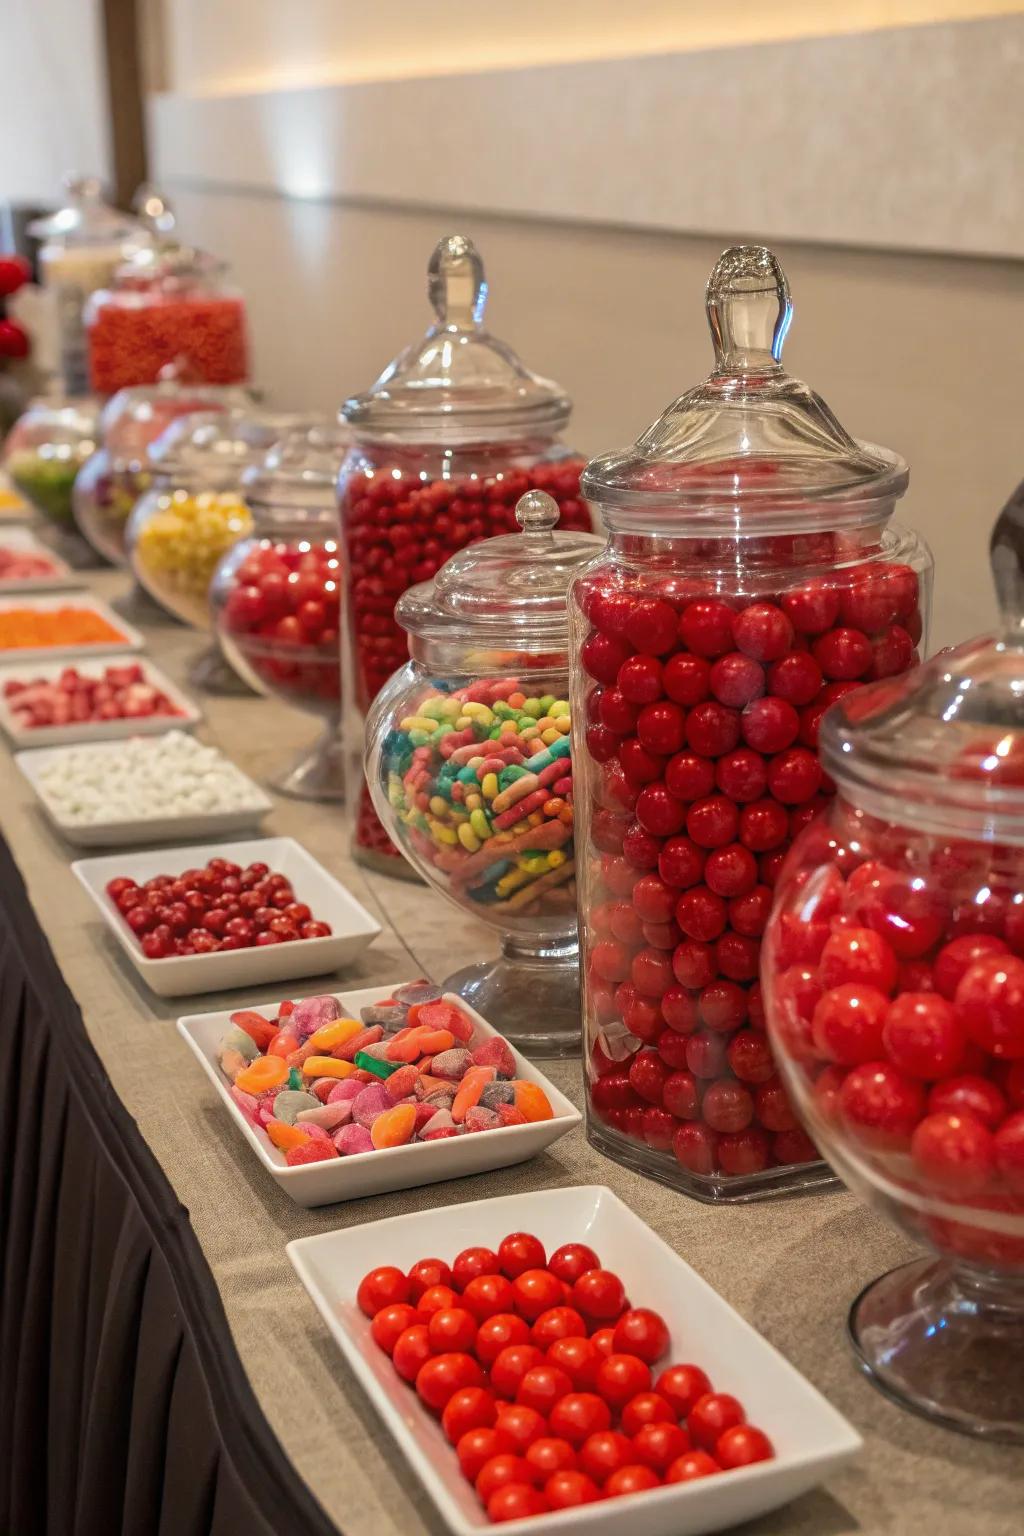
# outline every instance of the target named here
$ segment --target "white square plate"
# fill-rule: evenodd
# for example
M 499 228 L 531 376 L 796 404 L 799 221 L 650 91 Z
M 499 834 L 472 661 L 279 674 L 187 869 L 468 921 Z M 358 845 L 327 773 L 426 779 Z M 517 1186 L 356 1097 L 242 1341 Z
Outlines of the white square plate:
M 46 748 L 15 753 L 15 763 L 32 786 L 48 818 L 66 840 L 80 847 L 112 847 L 233 834 L 256 828 L 273 807 L 271 800 L 253 780 L 242 774 L 241 792 L 244 786 L 246 804 L 237 810 L 86 823 L 63 820 L 60 809 L 50 797 L 41 781 L 44 770 L 71 752 L 87 751 L 102 760 L 111 759 L 123 752 L 124 740 L 94 743 L 87 746 Z M 158 750 L 160 737 L 146 737 L 146 745 Z M 229 761 L 218 753 L 225 764 Z
M 504 1235 L 524 1229 L 538 1236 L 548 1252 L 569 1241 L 592 1245 L 604 1265 L 619 1275 L 635 1305 L 655 1308 L 664 1318 L 672 1335 L 667 1361 L 697 1363 L 709 1374 L 714 1388 L 740 1397 L 752 1422 L 764 1430 L 775 1444 L 776 1459 L 701 1479 L 503 1525 L 510 1536 L 536 1536 L 553 1529 L 589 1536 L 699 1536 L 772 1511 L 821 1483 L 858 1453 L 862 1438 L 828 1401 L 679 1256 L 606 1187 L 592 1186 L 544 1190 L 427 1210 L 289 1242 L 289 1257 L 356 1377 L 456 1536 L 477 1536 L 492 1528 L 437 1419 L 426 1411 L 370 1336 L 370 1323 L 355 1303 L 358 1282 L 374 1266 L 393 1264 L 406 1271 L 418 1259 L 433 1255 L 449 1261 L 471 1244 L 496 1248 Z
M 109 741 L 131 736 L 162 734 L 171 729 L 190 729 L 201 720 L 201 713 L 193 701 L 145 657 L 124 658 L 114 655 L 32 663 L 10 662 L 0 667 L 0 725 L 15 748 L 37 748 L 87 742 Z M 106 721 L 77 722 L 33 729 L 24 727 L 15 717 L 3 689 L 9 681 L 27 682 L 56 680 L 69 665 L 75 665 L 87 676 L 100 676 L 107 666 L 127 663 L 141 667 L 144 682 L 164 693 L 181 714 L 174 716 L 162 715 Z
M 70 866 L 148 987 L 160 997 L 174 997 L 326 974 L 352 962 L 382 930 L 370 913 L 294 839 L 289 837 L 268 838 L 160 849 L 76 861 Z M 216 855 L 244 865 L 258 860 L 290 879 L 298 901 L 310 905 L 315 918 L 331 924 L 331 936 L 224 952 L 149 960 L 143 955 L 138 941 L 106 893 L 105 886 L 113 878 L 126 875 L 141 884 L 153 876 L 201 866 Z
M 274 1180 L 298 1204 L 309 1207 L 398 1190 L 513 1165 L 535 1155 L 581 1122 L 580 1112 L 538 1069 L 513 1049 L 517 1076 L 542 1086 L 554 1109 L 554 1119 L 344 1157 L 292 1168 L 262 1130 L 258 1130 L 247 1121 L 228 1092 L 230 1085 L 218 1066 L 218 1044 L 230 1025 L 230 1011 L 180 1018 L 177 1027 L 210 1078 L 228 1110 Z M 335 995 L 345 1012 L 358 1019 L 360 1009 L 390 996 L 396 984 Z M 449 993 L 444 996 L 474 1020 L 478 1037 L 491 1037 L 499 1032 L 461 998 Z
M 32 555 L 42 557 L 48 562 L 50 569 L 46 574 L 28 578 L 12 579 L 0 576 L 0 596 L 12 596 L 24 593 L 76 588 L 83 585 L 82 578 L 60 557 L 40 542 L 28 528 L 12 527 L 0 532 L 0 548 L 22 555 Z
M 145 645 L 142 635 L 100 599 L 84 591 L 57 595 L 20 598 L 9 596 L 0 596 L 0 613 L 15 609 L 31 608 L 40 611 L 51 611 L 63 608 L 85 610 L 99 615 L 119 633 L 121 637 L 88 644 L 72 644 L 25 648 L 7 648 L 0 646 L 0 659 L 20 662 L 38 660 L 50 660 L 56 657 L 89 655 L 139 650 Z

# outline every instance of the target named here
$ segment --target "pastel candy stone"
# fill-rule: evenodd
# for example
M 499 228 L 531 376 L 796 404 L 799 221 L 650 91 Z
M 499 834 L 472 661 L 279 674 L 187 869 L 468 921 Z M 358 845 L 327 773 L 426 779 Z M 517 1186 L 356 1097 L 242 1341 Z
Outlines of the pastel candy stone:
M 246 1059 L 240 1052 L 230 1047 L 220 1049 L 218 1063 L 224 1075 L 233 1081 L 244 1071 L 247 1065 Z
M 415 1091 L 420 1075 L 416 1066 L 410 1063 L 402 1066 L 386 1079 L 386 1089 L 391 1099 L 395 1102 L 405 1098 Z
M 369 1005 L 360 1010 L 363 1025 L 379 1025 L 389 1032 L 394 1032 L 406 1025 L 408 1021 L 408 1007 L 397 1003 Z
M 394 1105 L 394 1101 L 383 1084 L 376 1083 L 367 1086 L 353 1101 L 353 1118 L 356 1123 L 368 1129 L 377 1116 Z
M 297 1003 L 289 1019 L 290 1028 L 302 1038 L 309 1036 L 325 1025 L 341 1017 L 340 1005 L 334 997 L 327 995 L 302 1000 Z
M 433 1057 L 431 1075 L 438 1078 L 456 1081 L 461 1079 L 472 1065 L 472 1054 L 463 1047 L 455 1047 Z
M 441 989 L 425 979 L 421 979 L 404 985 L 396 989 L 393 995 L 395 1001 L 411 1006 L 440 1000 L 442 994 Z
M 408 1142 L 415 1131 L 416 1110 L 412 1104 L 404 1103 L 395 1106 L 376 1116 L 371 1127 L 371 1139 L 375 1150 L 400 1146 Z
M 344 1081 L 333 1083 L 327 1095 L 326 1102 L 332 1104 L 340 1102 L 353 1101 L 363 1092 L 365 1086 L 361 1081 L 351 1078 Z
M 274 1118 L 293 1126 L 300 1111 L 318 1108 L 318 1102 L 312 1094 L 304 1091 L 287 1088 L 277 1094 L 273 1102 Z
M 239 1089 L 232 1084 L 229 1090 L 229 1094 L 247 1121 L 255 1124 L 259 1107 L 259 1100 Z
M 500 1104 L 510 1104 L 514 1102 L 515 1089 L 512 1082 L 498 1079 L 486 1084 L 479 1100 L 481 1105 L 494 1111 Z
M 527 1117 L 513 1104 L 498 1104 L 497 1112 L 501 1126 L 523 1125 L 527 1123 Z
M 246 1061 L 251 1061 L 261 1054 L 259 1047 L 251 1035 L 241 1028 L 233 1027 L 226 1033 L 221 1042 L 221 1049 L 232 1049 L 242 1055 Z
M 516 1073 L 516 1064 L 511 1048 L 506 1040 L 498 1035 L 482 1041 L 472 1052 L 473 1065 L 484 1065 L 493 1066 L 501 1077 L 514 1078 Z
M 436 1105 L 422 1101 L 414 1104 L 415 1114 L 415 1122 L 414 1135 L 418 1135 L 437 1115 L 438 1111 Z
M 338 1153 L 343 1156 L 350 1156 L 374 1150 L 369 1129 L 359 1124 L 349 1123 L 334 1133 L 333 1140 Z
M 352 1100 L 321 1104 L 317 1108 L 302 1110 L 296 1118 L 296 1123 L 303 1127 L 314 1124 L 328 1131 L 334 1130 L 350 1121 L 352 1113 Z
M 339 1155 L 337 1150 L 328 1138 L 323 1141 L 311 1141 L 288 1150 L 285 1156 L 286 1163 L 290 1167 L 300 1166 L 323 1161 L 335 1159 Z
M 498 1115 L 495 1111 L 478 1104 L 467 1110 L 464 1119 L 464 1127 L 467 1133 L 471 1133 L 489 1130 L 497 1128 L 501 1123 Z
M 329 1132 L 314 1122 L 298 1128 L 305 1131 L 313 1140 L 321 1143 L 328 1142 L 333 1146 Z
M 421 1134 L 425 1136 L 430 1132 L 445 1128 L 454 1128 L 455 1123 L 449 1110 L 442 1108 L 434 1111 L 432 1105 L 430 1119 L 420 1128 Z

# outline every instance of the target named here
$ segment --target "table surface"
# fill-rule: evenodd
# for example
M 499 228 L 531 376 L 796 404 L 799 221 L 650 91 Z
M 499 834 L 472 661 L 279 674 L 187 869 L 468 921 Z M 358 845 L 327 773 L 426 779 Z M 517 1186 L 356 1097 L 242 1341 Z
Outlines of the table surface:
M 857 1372 L 843 1335 L 847 1308 L 864 1283 L 915 1252 L 908 1242 L 843 1190 L 730 1208 L 705 1206 L 627 1171 L 595 1152 L 577 1130 L 535 1160 L 507 1170 L 306 1212 L 287 1199 L 263 1172 L 173 1026 L 177 1015 L 278 1000 L 274 987 L 169 1001 L 149 994 L 68 869 L 75 852 L 50 827 L 9 753 L 0 754 L 3 829 L 103 1065 L 189 1214 L 220 1291 L 237 1349 L 269 1422 L 293 1463 L 345 1536 L 411 1536 L 443 1526 L 348 1371 L 284 1253 L 290 1239 L 386 1217 L 485 1197 L 574 1184 L 605 1184 L 618 1194 L 845 1413 L 867 1442 L 859 1461 L 824 1486 L 773 1515 L 742 1527 L 751 1536 L 834 1536 L 929 1531 L 930 1536 L 1020 1536 L 1024 1458 L 1012 1449 L 984 1445 L 935 1427 L 892 1405 Z M 383 908 L 390 924 L 358 965 L 322 989 L 395 983 L 425 970 L 440 979 L 475 946 L 481 956 L 494 948 L 486 931 L 460 918 L 456 956 L 448 910 L 439 897 L 407 882 L 367 876 L 348 861 L 343 811 L 277 797 L 265 832 L 299 838 L 360 897 Z M 317 732 L 318 722 L 271 700 L 195 694 L 206 716 L 198 732 L 258 778 L 272 773 Z M 182 685 L 206 641 L 150 611 L 131 615 L 146 635 L 149 655 Z M 551 1064 L 551 1078 L 577 1103 L 582 1099 L 579 1062 Z M 88 572 L 91 588 L 112 600 L 130 589 L 124 572 Z

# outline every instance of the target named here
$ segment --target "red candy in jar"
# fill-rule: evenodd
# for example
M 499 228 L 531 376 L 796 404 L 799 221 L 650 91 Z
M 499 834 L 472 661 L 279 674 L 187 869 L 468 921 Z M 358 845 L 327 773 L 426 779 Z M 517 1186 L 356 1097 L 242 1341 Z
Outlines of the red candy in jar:
M 707 301 L 717 363 L 712 379 L 677 400 L 632 449 L 602 456 L 586 467 L 582 490 L 604 515 L 610 538 L 603 557 L 574 583 L 572 611 L 577 660 L 572 699 L 590 1136 L 604 1150 L 702 1197 L 727 1199 L 762 1186 L 787 1189 L 822 1176 L 813 1146 L 800 1128 L 768 1045 L 759 979 L 761 941 L 786 850 L 834 793 L 817 753 L 818 723 L 830 705 L 875 678 L 900 673 L 915 659 L 927 604 L 931 558 L 918 539 L 888 523 L 908 472 L 896 454 L 850 439 L 816 395 L 785 373 L 779 360 L 791 313 L 786 277 L 769 251 L 753 246 L 725 252 L 710 277 Z M 807 961 L 819 935 L 800 930 L 792 936 L 794 967 Z M 877 979 L 859 948 L 845 961 L 851 982 Z
M 221 648 L 237 672 L 259 691 L 272 693 L 326 721 L 315 747 L 275 782 L 277 788 L 304 798 L 341 800 L 344 790 L 340 745 L 341 673 L 340 620 L 343 579 L 335 491 L 337 474 L 346 442 L 334 427 L 318 424 L 296 428 L 273 446 L 263 463 L 246 472 L 242 488 L 254 521 L 253 535 L 237 544 L 219 563 L 209 589 Z
M 515 505 L 531 488 L 547 492 L 558 502 L 561 530 L 588 531 L 592 522 L 578 485 L 583 462 L 559 441 L 572 405 L 557 385 L 531 372 L 511 350 L 482 327 L 487 291 L 482 261 L 469 239 L 450 235 L 435 248 L 428 271 L 428 289 L 436 320 L 424 337 L 400 354 L 368 391 L 347 401 L 342 411 L 356 440 L 343 465 L 339 482 L 352 674 L 346 681 L 347 707 L 353 710 L 352 732 L 361 734 L 363 717 L 377 693 L 408 657 L 406 637 L 394 617 L 395 603 L 408 588 L 431 579 L 454 552 L 483 538 L 516 531 Z M 354 854 L 364 862 L 381 862 L 392 873 L 406 870 L 365 793 L 355 811 Z
M 825 719 L 820 737 L 823 763 L 838 791 L 827 817 L 802 833 L 788 861 L 764 945 L 765 1004 L 773 1046 L 794 1105 L 834 1167 L 857 1192 L 934 1252 L 868 1285 L 851 1312 L 850 1326 L 866 1369 L 887 1391 L 945 1422 L 1018 1443 L 1024 1405 L 1024 1335 L 1021 1328 L 1024 1243 L 1024 747 L 1019 701 L 1024 675 L 1019 615 L 1004 603 L 1004 630 L 946 651 L 904 678 L 880 682 L 847 698 Z M 996 541 L 1009 587 L 1019 582 L 1016 536 L 1003 548 Z M 841 973 L 855 963 L 865 974 L 845 981 Z

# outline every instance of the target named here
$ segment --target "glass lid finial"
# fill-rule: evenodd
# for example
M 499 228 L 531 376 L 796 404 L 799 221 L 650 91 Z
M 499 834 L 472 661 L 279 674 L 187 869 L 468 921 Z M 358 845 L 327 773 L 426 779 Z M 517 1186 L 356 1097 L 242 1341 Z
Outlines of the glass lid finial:
M 706 285 L 706 309 L 715 350 L 717 371 L 732 373 L 780 365 L 784 341 L 791 323 L 793 310 L 788 280 L 780 262 L 766 246 L 751 245 L 730 247 L 716 262 Z

